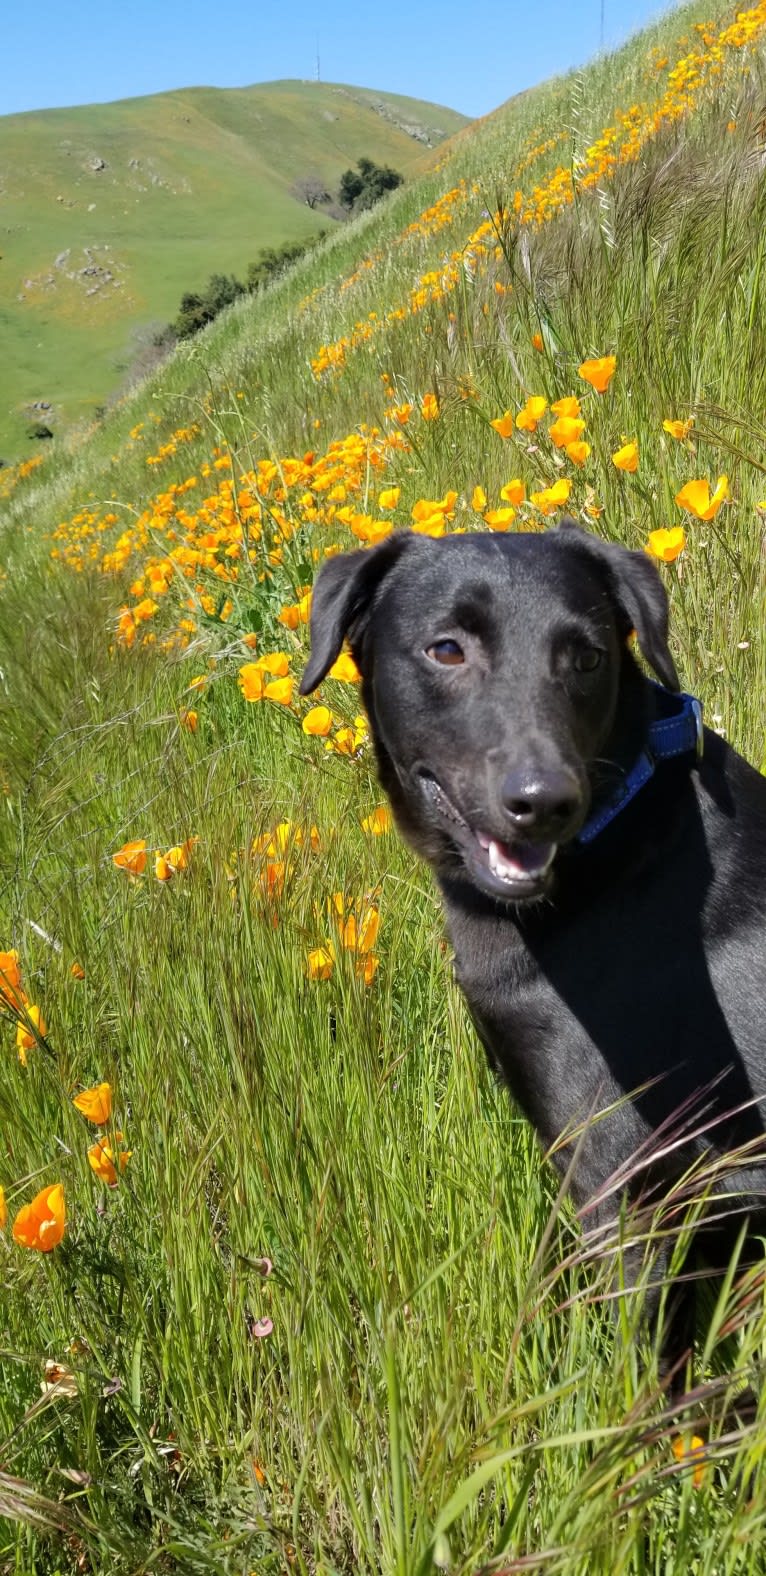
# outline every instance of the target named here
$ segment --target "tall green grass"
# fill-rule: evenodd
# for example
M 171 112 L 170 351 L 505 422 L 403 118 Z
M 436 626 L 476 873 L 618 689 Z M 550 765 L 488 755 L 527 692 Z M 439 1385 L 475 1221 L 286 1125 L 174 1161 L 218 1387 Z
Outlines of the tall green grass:
M 454 985 L 434 887 L 392 836 L 369 840 L 358 823 L 380 799 L 367 750 L 356 763 L 323 752 L 279 707 L 245 706 L 236 687 L 238 614 L 225 630 L 208 626 L 184 660 L 112 651 L 114 616 L 133 576 L 72 575 L 49 561 L 50 531 L 85 501 L 115 508 L 121 521 L 225 442 L 241 460 L 303 452 L 384 416 L 383 371 L 406 399 L 437 391 L 442 413 L 395 462 L 404 520 L 416 498 L 497 488 L 520 469 L 531 488 L 552 479 L 544 454 L 504 446 L 488 422 L 532 393 L 572 393 L 583 356 L 615 349 L 619 376 L 590 419 L 593 487 L 606 511 L 596 527 L 633 546 L 678 517 L 672 498 L 687 478 L 729 472 L 733 498 L 710 525 L 690 525 L 686 554 L 666 571 L 682 677 L 717 723 L 759 765 L 764 756 L 763 517 L 755 507 L 766 495 L 763 126 L 766 98 L 763 56 L 745 77 L 728 74 L 686 125 L 539 233 L 505 232 L 497 267 L 349 357 L 343 377 L 316 385 L 309 359 L 371 310 L 384 314 L 493 207 L 525 145 L 567 128 L 575 152 L 643 91 L 646 55 L 704 16 L 695 6 L 612 58 L 527 96 L 458 141 L 451 164 L 337 236 L 257 302 L 235 308 L 74 449 L 19 484 L 4 506 L 0 631 L 1 945 L 19 948 L 29 997 L 43 1006 L 48 1033 L 21 1067 L 7 1025 L 0 1071 L 0 1175 L 11 1214 L 46 1182 L 64 1181 L 70 1225 L 51 1255 L 27 1253 L 1 1234 L 0 1569 L 30 1572 L 394 1573 L 539 1571 L 720 1576 L 762 1569 L 763 1425 L 738 1418 L 735 1398 L 762 1370 L 764 1330 L 758 1277 L 712 1287 L 697 1392 L 671 1408 L 633 1298 L 613 1317 L 615 1247 L 584 1238 L 526 1124 L 490 1078 Z M 327 896 L 379 893 L 381 966 L 366 988 L 344 954 L 330 982 L 309 982 L 305 957 L 327 932 Z M 115 1122 L 133 1155 L 117 1189 L 103 1189 L 85 1159 L 94 1134 L 70 1103 L 75 1090 L 105 1078 L 115 1086 Z M 255 867 L 233 855 L 284 818 L 320 829 L 320 850 L 294 849 L 279 905 L 266 899 Z M 166 887 L 116 871 L 110 855 L 132 836 L 164 847 L 198 835 L 191 869 Z M 452 230 L 395 243 L 405 224 L 463 175 L 478 187 Z M 197 419 L 202 433 L 154 475 L 127 432 L 153 411 L 161 435 Z M 190 675 L 212 670 L 195 736 L 177 726 Z M 701 1487 L 671 1445 L 696 1430 L 709 1441 Z M 637 477 L 619 476 L 608 458 L 625 433 L 642 447 Z M 662 419 L 696 414 L 694 446 L 665 441 Z M 76 1394 L 41 1389 L 47 1359 L 74 1373 Z M 367 252 L 381 258 L 350 290 L 339 287 Z M 621 1221 L 622 1234 L 647 1236 L 647 1221 Z

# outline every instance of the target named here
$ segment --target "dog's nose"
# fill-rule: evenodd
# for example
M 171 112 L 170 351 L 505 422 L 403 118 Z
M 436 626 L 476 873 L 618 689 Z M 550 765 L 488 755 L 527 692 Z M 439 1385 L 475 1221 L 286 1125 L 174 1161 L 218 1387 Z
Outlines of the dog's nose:
M 529 768 L 509 772 L 503 782 L 500 796 L 504 807 L 518 830 L 533 833 L 543 831 L 552 838 L 572 820 L 580 807 L 581 797 L 580 787 L 574 775 L 565 768 L 545 770 Z

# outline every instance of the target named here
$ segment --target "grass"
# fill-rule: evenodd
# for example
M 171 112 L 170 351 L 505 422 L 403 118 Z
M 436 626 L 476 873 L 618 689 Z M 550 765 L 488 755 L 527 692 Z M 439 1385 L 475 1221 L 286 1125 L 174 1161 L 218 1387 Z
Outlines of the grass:
M 678 665 L 710 716 L 757 765 L 764 759 L 763 528 L 764 471 L 763 44 L 730 53 L 686 116 L 540 226 L 501 219 L 485 254 L 465 239 L 519 187 L 527 194 L 595 142 L 618 108 L 656 99 L 707 13 L 692 6 L 587 72 L 543 86 L 456 141 L 448 163 L 330 240 L 261 299 L 234 308 L 78 444 L 3 480 L 0 733 L 2 946 L 18 948 L 24 986 L 48 1026 L 21 1066 L 9 1022 L 0 1070 L 0 1177 L 8 1202 L 0 1324 L 5 1383 L 0 1394 L 0 1568 L 15 1572 L 395 1573 L 540 1571 L 721 1576 L 761 1569 L 763 1423 L 735 1427 L 725 1405 L 763 1368 L 763 1287 L 754 1275 L 707 1289 L 715 1341 L 700 1350 L 700 1387 L 674 1410 L 664 1398 L 633 1300 L 612 1320 L 612 1251 L 582 1233 L 525 1123 L 490 1077 L 454 985 L 434 888 L 391 833 L 370 838 L 359 824 L 380 801 L 367 746 L 347 757 L 302 732 L 307 705 L 244 701 L 236 674 L 253 656 L 281 649 L 299 674 L 307 633 L 279 622 L 279 609 L 295 606 L 325 546 L 358 544 L 327 492 L 325 451 L 367 422 L 407 443 L 346 444 L 335 464 L 354 519 L 385 517 L 380 490 L 401 487 L 393 519 L 405 525 L 416 502 L 456 493 L 448 526 L 484 527 L 471 502 L 479 484 L 493 507 L 510 476 L 534 490 L 571 476 L 570 508 L 592 528 L 639 547 L 654 528 L 686 523 L 686 550 L 666 568 Z M 593 453 L 580 471 L 539 432 L 503 440 L 488 423 L 535 393 L 551 399 L 579 392 Z M 114 1087 L 113 1146 L 133 1151 L 117 1187 L 103 1187 L 86 1160 L 95 1136 L 70 1097 L 105 1079 Z M 41 1186 L 63 1182 L 69 1219 L 63 1241 L 47 1255 L 14 1244 L 9 1223 Z M 367 986 L 326 905 L 332 893 L 380 912 L 377 973 Z M 133 837 L 163 850 L 197 835 L 189 868 L 166 883 L 114 868 L 112 854 Z M 684 482 L 728 473 L 731 496 L 709 523 L 684 515 L 673 500 Z M 618 368 L 605 396 L 591 394 L 576 372 L 583 357 L 612 352 Z M 170 580 L 129 640 L 117 632 L 121 608 L 138 608 L 167 560 Z M 337 724 L 354 725 L 356 689 L 331 679 L 321 693 Z M 672 1444 L 695 1431 L 707 1440 L 701 1486 Z M 342 371 L 312 375 L 319 348 L 346 338 Z M 624 437 L 639 439 L 639 471 L 619 474 L 610 459 Z M 308 955 L 334 938 L 333 977 L 310 980 Z M 306 835 L 245 854 L 287 819 Z M 171 566 L 180 543 L 201 555 L 188 582 Z M 442 229 L 424 215 L 446 191 L 458 191 Z M 102 564 L 129 528 L 137 531 L 121 569 Z M 696 417 L 684 443 L 663 432 L 663 419 Z M 280 463 L 259 504 L 252 490 L 269 456 Z M 436 273 L 435 298 L 411 310 L 423 274 Z M 74 1376 L 43 1394 L 46 1360 Z M 439 396 L 438 420 L 418 415 L 424 393 Z M 621 1235 L 646 1234 L 647 1221 L 621 1221 Z M 527 503 L 513 525 L 545 523 Z M 404 429 L 386 412 L 413 403 Z M 178 719 L 192 705 L 196 733 Z
M 0 303 L 4 351 L 4 388 L 0 420 L 0 454 L 7 462 L 26 457 L 30 404 L 44 399 L 54 406 L 52 424 L 57 433 L 88 420 L 122 380 L 135 355 L 136 336 L 175 318 L 183 292 L 200 289 L 213 271 L 243 275 L 261 247 L 311 238 L 333 222 L 290 195 L 294 182 L 318 174 L 334 193 L 343 171 L 363 155 L 413 174 L 447 135 L 465 124 L 465 117 L 448 109 L 354 87 L 306 82 L 277 82 L 236 90 L 198 88 L 97 105 L 0 117 L 0 165 L 3 169 L 4 264 Z M 112 282 L 83 275 L 80 270 L 94 263 L 112 272 Z M 425 142 L 403 128 L 420 127 Z M 104 160 L 105 168 L 91 168 L 94 158 Z

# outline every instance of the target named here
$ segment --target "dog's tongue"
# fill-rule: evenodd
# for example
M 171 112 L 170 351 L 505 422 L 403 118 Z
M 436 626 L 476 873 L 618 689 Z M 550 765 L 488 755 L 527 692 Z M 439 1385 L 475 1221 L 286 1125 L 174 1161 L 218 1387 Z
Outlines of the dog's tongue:
M 521 879 L 540 875 L 547 869 L 553 858 L 556 850 L 556 844 L 551 843 L 543 844 L 519 843 L 512 846 L 487 837 L 480 833 L 478 839 L 482 847 L 487 850 L 490 868 L 503 877 L 510 879 Z

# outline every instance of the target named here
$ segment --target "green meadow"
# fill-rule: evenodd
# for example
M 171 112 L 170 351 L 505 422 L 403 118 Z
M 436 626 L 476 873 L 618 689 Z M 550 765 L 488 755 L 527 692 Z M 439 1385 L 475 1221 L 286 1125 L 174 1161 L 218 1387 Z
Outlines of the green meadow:
M 0 1066 L 0 1178 L 8 1217 L 0 1236 L 0 1569 L 15 1576 L 200 1572 L 256 1576 L 475 1576 L 535 1570 L 577 1576 L 735 1576 L 763 1571 L 765 1418 L 738 1418 L 736 1396 L 762 1374 L 766 1324 L 761 1276 L 752 1270 L 708 1287 L 693 1391 L 671 1407 L 634 1298 L 613 1310 L 623 1241 L 650 1241 L 668 1222 L 622 1217 L 611 1245 L 588 1237 L 523 1118 L 492 1079 L 454 983 L 436 889 L 395 835 L 367 821 L 381 802 L 355 684 L 334 676 L 306 703 L 296 693 L 308 646 L 305 600 L 322 557 L 398 527 L 544 529 L 556 523 L 550 489 L 586 527 L 636 548 L 654 545 L 671 600 L 674 657 L 710 721 L 759 767 L 766 759 L 763 548 L 766 517 L 766 6 L 740 13 L 694 3 L 582 72 L 540 86 L 449 141 L 424 175 L 333 235 L 268 290 L 235 306 L 107 414 L 29 468 L 0 471 L 0 935 L 5 983 Z M 578 397 L 589 454 L 558 448 L 549 436 L 552 403 Z M 72 1100 L 106 1082 L 112 1097 L 93 1122 Z M 602 394 L 578 370 L 603 356 L 616 359 Z M 201 272 L 236 262 L 211 233 Z M 535 396 L 548 405 L 533 431 L 515 421 Z M 637 466 L 621 470 L 612 457 L 627 447 Z M 328 716 L 302 726 L 318 701 Z
M 337 222 L 293 195 L 294 184 L 313 176 L 335 195 L 341 173 L 364 155 L 411 176 L 466 119 L 452 110 L 384 93 L 335 84 L 289 81 L 231 90 L 198 88 L 103 104 L 0 117 L 0 329 L 3 346 L 3 376 L 0 403 L 0 455 L 8 462 L 33 452 L 27 434 L 35 401 L 52 405 L 51 425 L 56 433 L 88 420 L 127 379 L 142 340 L 176 316 L 182 293 L 201 289 L 212 272 L 234 273 L 241 279 L 261 248 L 310 239 Z

